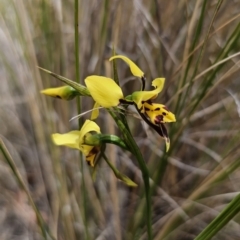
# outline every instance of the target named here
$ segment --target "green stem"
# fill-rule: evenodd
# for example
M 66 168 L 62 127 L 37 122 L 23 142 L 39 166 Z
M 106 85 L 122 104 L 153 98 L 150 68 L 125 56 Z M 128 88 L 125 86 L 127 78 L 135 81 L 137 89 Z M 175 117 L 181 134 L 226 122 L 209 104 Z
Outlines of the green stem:
M 75 48 L 75 66 L 76 78 L 76 82 L 80 84 L 81 83 L 80 78 L 80 73 L 79 54 L 79 40 L 78 27 L 78 23 L 79 11 L 78 13 L 79 5 L 79 1 L 77 0 L 75 0 L 75 7 L 74 5 L 75 11 L 75 18 L 74 16 L 75 22 Z M 85 227 L 86 240 L 87 239 L 89 239 L 88 223 L 87 216 L 87 206 L 86 202 L 87 202 L 86 190 L 84 174 L 84 168 L 83 157 L 81 153 L 79 153 L 80 163 L 82 171 L 82 187 L 83 195 L 82 193 L 83 207 L 83 219 Z M 82 113 L 81 112 L 81 100 L 79 96 L 77 99 L 77 104 L 78 114 Z M 78 122 L 79 128 L 80 129 L 82 125 L 82 118 L 79 118 Z
M 28 197 L 30 203 L 35 212 L 37 219 L 39 225 L 42 232 L 43 237 L 47 240 L 50 235 L 51 239 L 55 239 L 54 238 L 51 233 L 47 230 L 47 225 L 44 221 L 41 215 L 41 214 L 36 206 L 24 181 L 13 160 L 4 143 L 2 139 L 0 139 L 0 147 L 1 151 L 4 156 L 6 160 L 6 161 L 12 170 L 17 181 L 22 189 L 24 190 Z
M 145 188 L 146 205 L 147 219 L 146 218 L 147 224 L 148 240 L 152 240 L 152 236 L 151 215 L 151 189 L 149 183 L 149 173 L 147 167 L 140 150 L 135 141 L 129 129 L 126 118 L 124 115 L 120 115 L 120 117 L 117 116 L 114 112 L 114 111 L 109 110 L 110 115 L 112 116 L 122 133 L 124 137 L 124 139 L 130 150 L 137 159 L 140 169 L 141 170 Z M 117 84 L 119 83 L 117 69 L 115 64 L 113 60 L 113 65 L 114 79 Z M 113 56 L 115 55 L 115 51 L 113 47 Z M 113 109 L 117 112 L 118 112 L 118 108 Z M 144 85 L 141 87 L 144 88 Z
M 141 170 L 145 188 L 146 205 L 147 219 L 146 217 L 147 224 L 148 240 L 152 240 L 152 235 L 151 216 L 151 194 L 149 180 L 149 173 L 147 167 L 140 150 L 135 141 L 132 135 L 120 119 L 113 111 L 109 111 L 110 115 L 112 116 L 122 133 L 124 137 L 125 141 L 133 154 L 136 158 L 138 162 L 140 169 Z
M 130 151 L 130 150 L 126 144 L 122 139 L 115 135 L 103 134 L 96 134 L 92 135 L 85 135 L 84 142 L 87 145 L 94 146 L 98 146 L 102 143 L 108 143 L 116 145 L 128 151 Z

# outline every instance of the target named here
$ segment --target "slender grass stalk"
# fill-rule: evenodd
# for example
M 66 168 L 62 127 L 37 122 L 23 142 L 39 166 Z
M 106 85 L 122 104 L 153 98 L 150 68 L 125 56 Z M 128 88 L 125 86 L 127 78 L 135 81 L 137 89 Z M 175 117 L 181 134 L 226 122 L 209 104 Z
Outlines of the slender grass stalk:
M 206 10 L 207 1 L 205 0 L 204 0 L 199 19 L 196 29 L 192 45 L 191 44 L 190 52 L 192 52 L 194 50 L 201 35 L 203 25 L 204 19 L 205 21 L 204 14 Z M 182 88 L 186 83 L 189 71 L 190 71 L 194 57 L 194 55 L 193 55 L 189 57 L 186 68 L 183 74 L 182 80 L 180 82 L 178 86 L 178 89 Z M 178 98 L 177 100 L 176 107 L 174 112 L 177 114 L 181 108 L 182 98 L 183 96 L 184 98 L 184 94 L 181 93 Z M 191 86 L 192 79 L 190 80 L 190 84 Z
M 76 82 L 80 84 L 81 83 L 80 78 L 80 72 L 79 53 L 79 35 L 78 30 L 79 22 L 78 24 L 79 12 L 79 2 L 80 1 L 76 0 L 74 2 L 74 22 L 75 28 L 74 26 L 75 38 L 75 68 L 76 78 Z M 85 225 L 85 235 L 86 239 L 89 239 L 88 223 L 87 214 L 87 203 L 86 205 L 87 199 L 87 195 L 85 182 L 83 156 L 81 152 L 79 152 L 80 164 L 82 172 L 82 193 L 83 207 L 83 221 Z M 77 104 L 78 114 L 82 113 L 81 112 L 81 101 L 80 97 L 77 97 Z M 82 118 L 79 118 L 78 121 L 79 129 L 81 128 L 82 124 Z
M 220 64 L 222 65 L 217 66 L 209 76 L 206 81 L 206 83 L 202 89 L 201 90 L 198 96 L 196 98 L 194 103 L 193 101 L 193 106 L 192 108 L 189 116 L 191 115 L 200 103 L 201 101 L 207 93 L 207 90 L 211 87 L 212 83 L 214 80 L 216 75 L 225 64 Z M 233 49 L 239 38 L 240 34 L 240 24 L 238 24 L 236 28 L 234 30 L 232 34 L 229 38 L 222 50 L 221 52 L 215 61 L 216 64 L 220 59 L 224 59 L 228 54 Z
M 209 224 L 207 226 L 195 239 L 196 240 L 207 240 L 212 239 L 212 237 L 216 235 L 225 225 L 237 215 L 240 211 L 240 194 L 239 194 L 231 201 L 217 217 Z
M 231 162 L 226 168 L 222 168 L 221 166 L 217 166 L 211 173 L 205 181 L 203 181 L 181 206 L 182 210 L 187 211 L 185 212 L 190 211 L 193 206 L 193 202 L 201 197 L 213 187 L 217 182 L 222 181 L 228 177 L 231 173 L 235 171 L 240 167 L 239 156 L 236 156 L 236 159 Z M 173 229 L 177 227 L 182 218 L 182 216 L 180 216 L 178 212 L 174 212 L 174 213 L 168 220 L 165 224 L 163 228 L 156 238 L 156 239 L 160 240 L 166 237 L 171 231 Z M 231 159 L 232 155 L 231 154 L 225 158 L 222 162 L 222 164 L 224 164 Z
M 186 102 L 187 97 L 192 88 L 193 82 L 194 84 L 194 79 L 197 73 L 199 65 L 201 62 L 208 38 L 209 38 L 211 27 L 212 29 L 213 24 L 218 12 L 223 1 L 224 0 L 219 0 L 214 13 L 210 24 L 202 46 L 194 68 L 194 71 L 192 75 L 191 79 L 189 83 L 189 87 L 187 89 L 186 94 L 184 94 L 184 99 L 183 97 L 182 103 L 180 108 L 181 110 L 184 106 Z
M 159 76 L 165 76 L 164 68 L 163 63 L 164 62 L 163 59 L 165 59 L 165 52 L 161 41 L 159 41 L 159 46 L 158 44 L 159 51 L 157 60 L 158 62 L 157 66 L 159 66 L 158 72 L 159 74 Z M 152 8 L 155 12 L 154 13 L 156 16 L 157 21 L 158 31 L 159 36 L 162 36 L 162 31 L 161 14 L 161 3 L 156 0 L 154 0 L 154 2 Z
M 21 188 L 24 190 L 28 197 L 30 203 L 36 215 L 39 226 L 42 232 L 42 234 L 45 240 L 51 239 L 55 239 L 54 238 L 51 233 L 43 219 L 40 212 L 39 211 L 33 200 L 29 191 L 22 177 L 15 164 L 2 139 L 0 137 L 0 148 L 2 153 L 5 158 L 6 161 L 12 170 L 15 177 Z

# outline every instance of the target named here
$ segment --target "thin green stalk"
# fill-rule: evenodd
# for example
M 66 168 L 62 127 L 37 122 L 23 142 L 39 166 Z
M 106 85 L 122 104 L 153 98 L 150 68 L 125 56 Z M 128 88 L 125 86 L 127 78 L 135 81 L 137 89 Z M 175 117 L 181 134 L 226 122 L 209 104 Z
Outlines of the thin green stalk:
M 79 5 L 79 1 L 77 0 L 75 0 L 74 11 L 75 15 L 74 19 L 75 19 L 74 23 L 75 27 L 75 66 L 76 78 L 76 82 L 80 84 L 81 83 L 80 78 L 80 73 L 79 54 L 79 42 L 78 25 L 79 11 L 78 13 Z M 89 239 L 88 223 L 87 214 L 87 203 L 86 205 L 87 199 L 86 188 L 85 184 L 84 169 L 83 158 L 82 153 L 79 152 L 80 164 L 82 172 L 82 189 L 83 195 L 82 193 L 83 207 L 83 219 L 85 227 L 85 234 L 86 239 Z M 78 114 L 82 113 L 81 112 L 81 101 L 80 97 L 77 97 L 77 104 Z M 82 118 L 79 118 L 78 121 L 79 129 L 81 128 L 82 124 Z
M 191 42 L 193 42 L 189 51 L 190 52 L 192 52 L 197 44 L 198 40 L 201 35 L 203 25 L 204 19 L 205 21 L 204 14 L 206 9 L 207 1 L 208 0 L 204 0 L 201 10 L 201 12 L 196 29 L 193 41 Z M 178 89 L 182 88 L 186 83 L 188 74 L 191 68 L 193 59 L 194 59 L 194 55 L 191 55 L 188 60 L 186 68 L 183 74 L 183 76 L 180 82 L 179 83 L 179 87 Z M 185 96 L 183 95 L 185 94 L 181 93 L 178 98 L 177 101 L 176 106 L 174 111 L 177 115 L 181 108 L 180 105 L 182 102 L 182 98 Z
M 159 66 L 158 71 L 159 76 L 165 76 L 164 68 L 163 63 L 164 62 L 163 59 L 165 59 L 166 52 L 164 50 L 163 46 L 162 41 L 159 41 L 159 46 L 158 44 L 159 51 L 157 61 L 158 62 L 157 66 Z M 155 0 L 154 1 L 152 8 L 154 12 L 153 14 L 155 15 L 157 21 L 158 31 L 159 36 L 162 36 L 162 32 L 161 15 L 161 5 L 159 1 Z
M 50 233 L 46 223 L 44 221 L 41 215 L 41 214 L 35 204 L 27 187 L 24 181 L 13 160 L 4 143 L 2 139 L 0 139 L 0 147 L 1 151 L 4 156 L 6 161 L 12 170 L 15 177 L 21 188 L 24 190 L 28 197 L 30 203 L 32 207 L 35 212 L 37 219 L 39 225 L 42 232 L 42 234 L 45 240 L 51 239 L 55 239 L 54 238 L 51 233 Z
M 216 75 L 220 70 L 227 63 L 225 63 L 216 67 L 205 81 L 206 81 L 206 83 L 201 90 L 201 91 L 194 102 L 193 101 L 193 106 L 190 112 L 189 117 L 193 113 L 203 98 L 206 94 L 208 89 L 211 87 L 212 83 L 214 80 Z M 223 49 L 217 58 L 216 57 L 215 63 L 217 63 L 220 59 L 224 59 L 231 50 L 233 50 L 233 49 L 239 38 L 240 34 L 240 24 L 237 25 L 237 26 L 223 48 Z
M 240 194 L 239 194 L 231 201 L 217 217 L 209 224 L 207 226 L 195 239 L 196 240 L 207 240 L 212 239 L 212 237 L 216 235 L 224 226 L 240 212 Z
M 107 28 L 109 26 L 107 26 L 109 15 L 109 0 L 105 0 L 104 3 L 104 8 L 102 17 L 101 30 L 100 35 L 99 52 L 99 59 L 102 59 L 103 61 L 103 55 L 107 42 L 106 44 L 107 34 L 108 33 Z M 99 68 L 101 67 L 101 63 L 99 62 L 98 66 Z M 101 71 L 101 69 L 97 69 L 99 70 L 100 73 Z
M 79 44 L 78 27 L 78 0 L 75 0 L 75 66 L 76 78 L 76 82 L 80 84 L 80 74 L 79 57 Z M 77 104 L 78 112 L 80 115 L 81 111 L 81 103 L 80 98 L 77 98 Z M 79 118 L 79 130 L 81 126 L 81 118 Z
M 196 62 L 192 76 L 189 83 L 189 87 L 188 87 L 183 99 L 181 105 L 179 109 L 183 109 L 184 106 L 186 102 L 187 96 L 189 96 L 189 91 L 190 93 L 194 82 L 194 79 L 197 73 L 198 68 L 202 59 L 204 51 L 205 51 L 206 44 L 209 37 L 211 28 L 212 28 L 213 24 L 218 12 L 223 1 L 224 0 L 219 0 L 214 13 L 210 24 L 202 46 L 198 57 Z
M 148 240 L 152 240 L 152 233 L 151 216 L 152 212 L 151 211 L 151 190 L 149 182 L 149 173 L 147 167 L 140 150 L 135 141 L 130 131 L 125 115 L 120 114 L 119 118 L 114 112 L 109 110 L 110 115 L 111 115 L 117 124 L 123 135 L 125 141 L 128 146 L 129 149 L 137 159 L 140 169 L 142 173 L 145 189 L 146 204 L 147 220 L 147 224 Z M 119 85 L 119 81 L 117 69 L 115 59 L 113 62 L 113 68 L 114 78 L 115 82 Z M 112 50 L 113 57 L 115 54 L 115 50 L 113 46 L 113 52 Z M 114 108 L 115 112 L 118 112 L 119 110 L 118 108 Z
M 228 177 L 232 173 L 238 169 L 240 167 L 239 156 L 237 156 L 237 158 L 230 164 L 225 168 L 220 167 L 222 166 L 217 166 L 207 178 L 201 183 L 200 184 L 192 194 L 188 197 L 186 201 L 182 203 L 181 207 L 183 211 L 187 212 L 190 211 L 193 205 L 194 201 L 195 201 L 200 198 L 209 191 L 211 190 L 211 189 L 217 182 L 222 181 Z M 157 236 L 158 237 L 155 238 L 160 240 L 166 238 L 169 233 L 178 226 L 180 225 L 180 221 L 182 221 L 182 216 L 180 216 L 178 212 L 175 212 L 168 220 Z M 222 160 L 222 164 L 226 165 L 229 159 L 232 159 L 232 155 L 230 155 L 225 158 L 227 159 Z M 235 150 L 231 153 L 234 154 Z
M 147 217 L 146 218 L 147 224 L 148 240 L 154 239 L 152 237 L 152 236 L 151 213 L 151 191 L 149 181 L 149 173 L 147 167 L 140 150 L 135 141 L 131 133 L 127 129 L 123 123 L 119 118 L 113 111 L 109 111 L 110 115 L 112 116 L 119 128 L 122 133 L 125 140 L 131 150 L 133 154 L 136 158 L 138 162 L 140 169 L 141 170 L 145 188 L 146 206 Z

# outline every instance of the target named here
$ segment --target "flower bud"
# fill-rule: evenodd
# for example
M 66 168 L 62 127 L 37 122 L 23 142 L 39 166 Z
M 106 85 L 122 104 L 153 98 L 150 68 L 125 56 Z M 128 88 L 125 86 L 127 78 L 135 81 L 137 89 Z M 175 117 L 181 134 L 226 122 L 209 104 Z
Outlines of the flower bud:
M 49 96 L 62 99 L 65 100 L 71 100 L 76 97 L 76 96 L 80 94 L 73 88 L 70 86 L 61 86 L 63 87 L 51 88 L 45 89 L 41 91 L 41 93 L 46 95 Z

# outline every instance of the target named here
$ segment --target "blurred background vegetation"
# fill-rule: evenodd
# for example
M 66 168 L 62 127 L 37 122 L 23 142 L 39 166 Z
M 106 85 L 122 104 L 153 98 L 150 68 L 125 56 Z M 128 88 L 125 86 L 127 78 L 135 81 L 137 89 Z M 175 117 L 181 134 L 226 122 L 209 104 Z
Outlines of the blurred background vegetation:
M 112 77 L 111 66 L 108 60 L 112 53 L 113 45 L 117 54 L 127 55 L 143 70 L 147 78 L 147 88 L 150 89 L 152 79 L 159 77 L 166 77 L 166 83 L 163 91 L 158 98 L 158 102 L 167 105 L 170 110 L 176 114 L 177 122 L 168 125 L 171 141 L 170 154 L 165 154 L 164 141 L 141 121 L 129 114 L 128 119 L 134 136 L 142 151 L 150 173 L 150 181 L 152 188 L 152 223 L 154 239 L 187 240 L 194 239 L 239 192 L 240 160 L 239 134 L 240 122 L 240 84 L 239 80 L 240 54 L 240 26 L 239 21 L 240 4 L 238 0 L 224 1 L 190 0 L 186 1 L 142 0 L 79 0 L 79 35 L 80 81 L 92 74 Z M 84 162 L 82 167 L 77 151 L 54 146 L 51 140 L 51 134 L 55 132 L 64 133 L 78 128 L 78 121 L 68 121 L 77 114 L 76 100 L 67 102 L 42 96 L 39 92 L 42 88 L 61 86 L 60 82 L 49 75 L 38 70 L 37 65 L 75 81 L 74 32 L 74 0 L 0 0 L 0 68 L 1 78 L 0 97 L 0 136 L 6 145 L 38 208 L 52 235 L 59 239 L 108 239 L 147 239 L 145 221 L 145 201 L 141 174 L 135 158 L 117 147 L 108 146 L 106 153 L 111 161 L 123 172 L 130 177 L 138 184 L 138 188 L 130 188 L 118 182 L 103 160 L 98 168 L 96 182 L 92 180 L 88 165 Z M 27 195 L 17 183 L 15 177 L 4 156 L 0 154 L 0 239 L 42 239 L 34 212 L 28 201 Z M 127 65 L 121 61 L 117 61 L 120 83 L 126 95 L 140 88 L 140 82 L 133 79 Z M 213 239 L 240 239 L 240 219 L 237 214 Z M 119 134 L 107 111 L 102 110 L 98 121 L 103 133 Z M 94 103 L 88 98 L 82 98 L 82 112 L 90 109 Z

